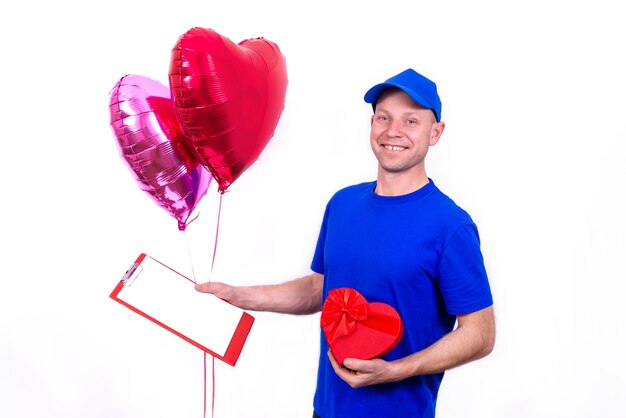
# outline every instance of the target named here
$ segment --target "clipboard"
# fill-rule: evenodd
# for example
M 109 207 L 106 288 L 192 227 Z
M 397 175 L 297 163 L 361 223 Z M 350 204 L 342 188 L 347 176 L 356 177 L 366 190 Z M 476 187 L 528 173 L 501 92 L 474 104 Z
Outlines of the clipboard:
M 141 253 L 132 264 L 110 294 L 112 299 L 211 355 L 232 366 L 237 362 L 254 321 L 254 317 L 243 310 L 213 295 L 199 292 L 194 289 L 195 282 L 145 253 Z

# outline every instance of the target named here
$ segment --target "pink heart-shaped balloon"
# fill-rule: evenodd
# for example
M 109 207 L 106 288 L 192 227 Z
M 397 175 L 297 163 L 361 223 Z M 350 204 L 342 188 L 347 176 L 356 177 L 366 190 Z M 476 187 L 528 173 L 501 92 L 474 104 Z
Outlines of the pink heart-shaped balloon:
M 273 135 L 283 110 L 288 82 L 285 59 L 277 45 L 263 38 L 248 39 L 236 44 L 211 29 L 193 28 L 180 37 L 172 50 L 169 74 L 170 86 L 179 121 L 186 135 L 190 137 L 200 162 L 208 168 L 219 185 L 219 190 L 222 194 L 246 169 L 256 161 Z
M 120 154 L 140 188 L 149 195 L 156 204 L 164 209 L 177 220 L 179 229 L 184 230 L 189 222 L 189 218 L 199 202 L 206 193 L 211 181 L 211 174 L 199 162 L 193 150 L 189 148 L 189 139 L 183 134 L 173 108 L 169 88 L 157 81 L 138 75 L 128 75 L 121 78 L 110 92 L 110 121 Z

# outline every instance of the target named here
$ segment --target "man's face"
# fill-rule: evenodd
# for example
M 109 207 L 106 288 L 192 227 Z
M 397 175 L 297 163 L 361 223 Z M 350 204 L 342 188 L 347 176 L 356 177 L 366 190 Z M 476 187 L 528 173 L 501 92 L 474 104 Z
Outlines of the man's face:
M 381 95 L 376 105 L 376 110 L 371 120 L 370 143 L 381 169 L 389 173 L 416 172 L 423 170 L 423 162 L 430 146 L 435 145 L 443 129 L 443 124 L 438 124 L 432 111 L 417 104 L 403 90 L 391 89 Z

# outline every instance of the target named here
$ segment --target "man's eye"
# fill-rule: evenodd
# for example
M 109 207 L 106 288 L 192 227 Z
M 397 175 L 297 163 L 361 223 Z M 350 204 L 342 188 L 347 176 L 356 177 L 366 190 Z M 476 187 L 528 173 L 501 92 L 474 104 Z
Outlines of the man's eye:
M 416 120 L 409 119 L 411 120 L 407 120 L 405 123 L 410 126 L 418 124 Z

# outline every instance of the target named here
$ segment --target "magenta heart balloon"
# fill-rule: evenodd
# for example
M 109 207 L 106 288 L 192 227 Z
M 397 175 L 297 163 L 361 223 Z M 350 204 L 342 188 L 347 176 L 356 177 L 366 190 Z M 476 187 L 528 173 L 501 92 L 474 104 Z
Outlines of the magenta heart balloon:
M 191 220 L 189 219 L 200 200 L 205 196 L 212 179 L 210 172 L 200 163 L 189 145 L 189 140 L 183 133 L 178 123 L 171 99 L 169 87 L 147 77 L 136 75 L 128 75 L 121 78 L 110 92 L 110 121 L 120 154 L 133 175 L 141 190 L 147 193 L 157 205 L 161 207 L 177 220 L 179 229 L 183 231 Z

